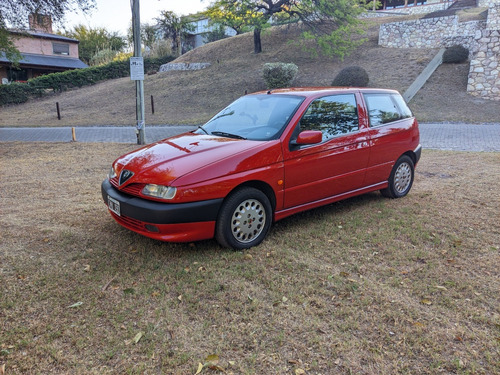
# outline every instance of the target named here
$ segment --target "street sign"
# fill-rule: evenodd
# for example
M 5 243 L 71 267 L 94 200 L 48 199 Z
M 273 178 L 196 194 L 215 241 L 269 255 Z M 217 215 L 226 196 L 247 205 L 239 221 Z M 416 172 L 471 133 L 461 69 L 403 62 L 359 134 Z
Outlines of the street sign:
M 130 74 L 131 80 L 139 81 L 143 81 L 144 79 L 144 62 L 143 57 L 130 57 Z

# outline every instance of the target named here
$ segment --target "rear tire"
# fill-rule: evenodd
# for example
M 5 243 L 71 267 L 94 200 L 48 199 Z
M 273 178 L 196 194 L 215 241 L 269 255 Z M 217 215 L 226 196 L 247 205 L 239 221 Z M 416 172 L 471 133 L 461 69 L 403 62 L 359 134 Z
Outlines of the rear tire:
M 393 168 L 390 175 L 388 180 L 389 186 L 386 188 L 381 190 L 382 195 L 389 198 L 400 198 L 406 196 L 410 190 L 412 186 L 414 178 L 414 164 L 412 159 L 408 155 L 403 155 L 398 159 Z
M 224 202 L 218 217 L 216 224 L 215 236 L 220 245 L 224 247 L 232 248 L 236 250 L 247 249 L 251 247 L 256 246 L 262 242 L 266 236 L 270 228 L 272 219 L 272 208 L 268 197 L 260 190 L 250 187 L 243 187 L 232 193 Z

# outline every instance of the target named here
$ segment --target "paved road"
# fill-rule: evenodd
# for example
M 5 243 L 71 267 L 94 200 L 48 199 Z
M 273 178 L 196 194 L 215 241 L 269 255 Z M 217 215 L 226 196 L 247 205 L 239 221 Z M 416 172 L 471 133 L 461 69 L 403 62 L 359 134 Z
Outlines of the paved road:
M 500 152 L 500 124 L 475 125 L 465 124 L 427 124 L 420 124 L 421 140 L 423 148 L 460 151 L 491 151 Z M 72 138 L 72 127 L 58 127 L 56 128 L 0 128 L 0 142 L 10 142 L 14 141 L 29 142 L 70 142 Z M 76 141 L 81 142 L 104 142 L 127 143 L 136 143 L 135 127 L 96 126 L 96 127 L 75 127 Z M 146 126 L 146 141 L 150 143 L 182 132 L 192 130 L 197 126 Z

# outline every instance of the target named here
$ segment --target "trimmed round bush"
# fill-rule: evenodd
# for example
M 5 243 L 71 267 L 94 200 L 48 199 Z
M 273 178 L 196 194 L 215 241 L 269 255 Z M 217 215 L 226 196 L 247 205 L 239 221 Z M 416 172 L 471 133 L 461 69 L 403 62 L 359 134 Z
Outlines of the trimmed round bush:
M 263 77 L 266 83 L 267 89 L 273 89 L 290 87 L 292 82 L 296 75 L 298 71 L 297 65 L 290 63 L 283 63 L 279 62 L 277 63 L 268 63 L 264 64 L 263 71 Z
M 350 66 L 341 70 L 334 79 L 331 86 L 363 87 L 365 87 L 368 85 L 369 79 L 368 75 L 365 69 L 358 66 Z
M 461 45 L 455 45 L 446 49 L 443 55 L 443 63 L 463 63 L 467 61 L 469 56 L 469 50 L 465 47 Z

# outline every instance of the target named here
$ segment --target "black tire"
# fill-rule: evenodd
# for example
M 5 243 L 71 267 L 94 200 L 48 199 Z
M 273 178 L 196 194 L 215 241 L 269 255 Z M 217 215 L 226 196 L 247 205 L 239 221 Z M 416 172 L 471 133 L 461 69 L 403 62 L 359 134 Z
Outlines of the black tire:
M 270 228 L 272 220 L 272 208 L 268 197 L 261 191 L 257 189 L 249 187 L 243 187 L 233 192 L 224 202 L 220 211 L 216 224 L 215 236 L 220 245 L 224 247 L 232 248 L 236 250 L 247 249 L 261 243 L 266 236 Z
M 388 180 L 389 186 L 386 188 L 381 190 L 382 195 L 389 198 L 400 198 L 406 196 L 410 190 L 412 186 L 414 178 L 414 163 L 412 159 L 407 155 L 403 155 L 398 159 L 393 168 L 390 175 Z

